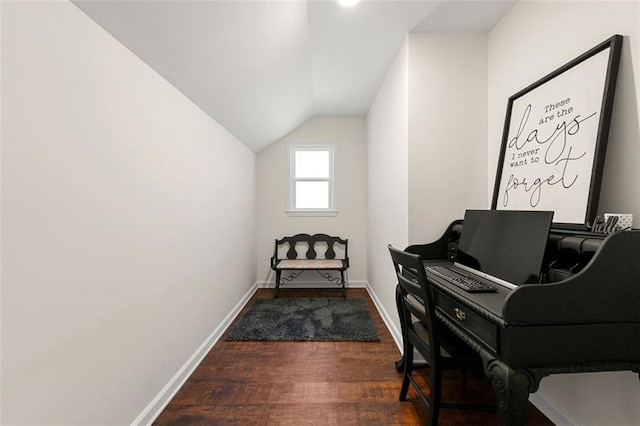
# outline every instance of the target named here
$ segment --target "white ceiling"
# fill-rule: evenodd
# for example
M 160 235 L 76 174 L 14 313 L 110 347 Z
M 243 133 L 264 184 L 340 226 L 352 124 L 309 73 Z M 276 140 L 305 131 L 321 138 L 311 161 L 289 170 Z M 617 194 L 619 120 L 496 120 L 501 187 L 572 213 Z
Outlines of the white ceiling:
M 366 115 L 366 114 L 407 32 L 488 32 L 518 0 L 387 0 L 363 0 L 352 8 L 343 8 L 331 0 L 230 0 L 226 1 L 146 0 L 73 0 L 76 5 L 253 151 L 258 152 L 315 115 Z

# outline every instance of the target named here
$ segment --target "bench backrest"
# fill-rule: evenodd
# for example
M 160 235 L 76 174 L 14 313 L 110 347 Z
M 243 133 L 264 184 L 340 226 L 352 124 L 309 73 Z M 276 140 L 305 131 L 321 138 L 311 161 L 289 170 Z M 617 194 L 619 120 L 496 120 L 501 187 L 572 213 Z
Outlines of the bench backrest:
M 298 259 L 298 253 L 297 249 L 298 244 L 307 244 L 307 249 L 304 255 L 306 259 L 316 259 L 318 255 L 316 248 L 316 244 L 324 246 L 326 243 L 326 250 L 324 254 L 325 259 L 336 259 L 336 250 L 340 248 L 339 252 L 341 252 L 339 258 L 348 259 L 348 240 L 325 234 L 319 233 L 314 235 L 306 234 L 300 234 L 275 240 L 274 259 L 282 259 L 278 255 L 282 245 L 288 245 L 288 249 L 286 252 L 287 259 Z

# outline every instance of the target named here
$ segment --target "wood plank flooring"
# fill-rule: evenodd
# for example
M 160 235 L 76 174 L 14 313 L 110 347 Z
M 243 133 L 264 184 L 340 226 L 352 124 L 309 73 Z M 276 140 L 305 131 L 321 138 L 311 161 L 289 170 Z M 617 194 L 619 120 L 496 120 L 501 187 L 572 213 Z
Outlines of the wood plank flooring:
M 156 421 L 154 425 L 223 425 L 246 424 L 276 425 L 423 425 L 427 409 L 411 389 L 406 402 L 399 402 L 398 397 L 402 375 L 395 370 L 394 363 L 400 356 L 400 352 L 365 289 L 347 289 L 347 297 L 365 299 L 381 338 L 380 342 L 241 342 L 225 341 L 226 333 L 210 352 Z M 444 378 L 443 401 L 494 403 L 492 386 L 482 376 L 471 374 L 467 394 L 462 395 L 458 373 L 454 372 Z M 439 424 L 443 426 L 454 425 L 497 425 L 496 413 L 442 409 Z M 282 289 L 279 297 L 341 297 L 340 290 Z M 530 404 L 527 408 L 526 425 L 550 426 L 554 424 Z M 273 289 L 259 289 L 247 306 L 256 298 L 273 297 Z

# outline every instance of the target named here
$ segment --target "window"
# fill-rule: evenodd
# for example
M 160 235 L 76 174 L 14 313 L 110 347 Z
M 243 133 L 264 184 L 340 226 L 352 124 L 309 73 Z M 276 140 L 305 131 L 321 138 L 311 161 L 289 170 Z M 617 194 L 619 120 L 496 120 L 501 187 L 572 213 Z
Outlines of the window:
M 337 215 L 335 191 L 335 172 L 334 167 L 336 146 L 332 143 L 315 144 L 291 143 L 288 147 L 289 160 L 288 201 L 287 215 L 294 216 L 333 216 Z

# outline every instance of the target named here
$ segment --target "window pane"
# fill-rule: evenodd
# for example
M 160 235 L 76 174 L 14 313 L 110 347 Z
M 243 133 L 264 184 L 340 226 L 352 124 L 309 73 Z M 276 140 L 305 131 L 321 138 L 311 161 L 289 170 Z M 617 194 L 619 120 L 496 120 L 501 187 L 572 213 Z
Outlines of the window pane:
M 295 178 L 329 178 L 329 151 L 324 150 L 320 151 L 300 150 L 295 152 Z
M 296 203 L 295 208 L 321 208 L 325 209 L 329 208 L 329 182 L 296 182 Z

